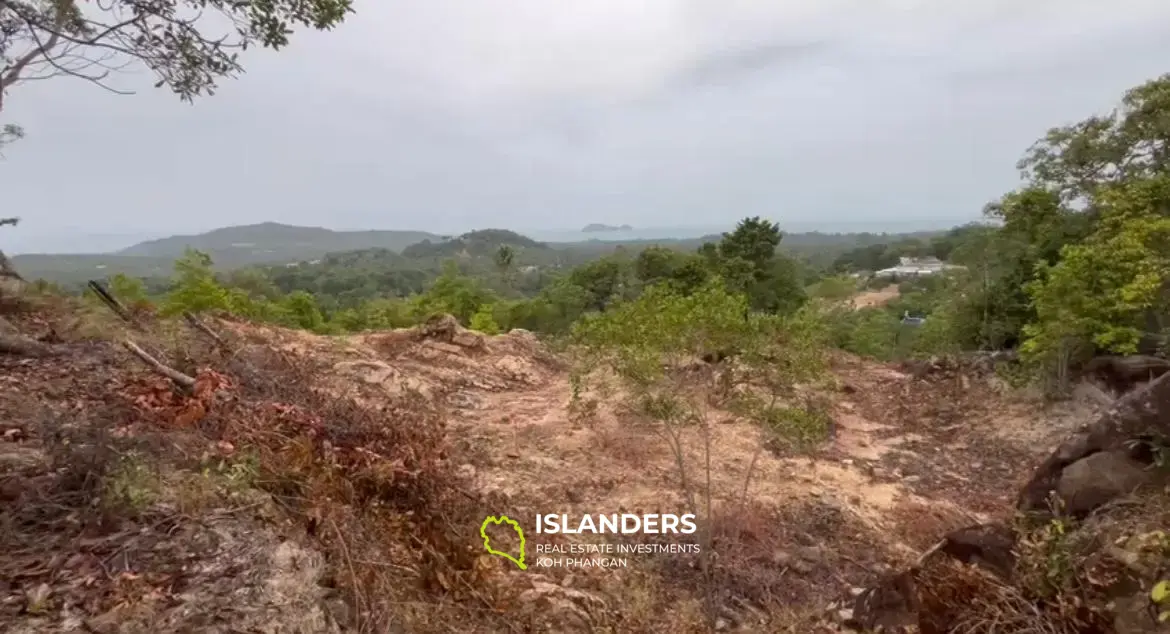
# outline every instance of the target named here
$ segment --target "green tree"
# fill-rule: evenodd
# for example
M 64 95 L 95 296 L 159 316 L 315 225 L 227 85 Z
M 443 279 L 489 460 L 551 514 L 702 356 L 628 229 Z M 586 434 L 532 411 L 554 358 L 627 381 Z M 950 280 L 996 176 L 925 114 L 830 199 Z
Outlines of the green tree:
M 657 245 L 646 248 L 639 252 L 634 261 L 634 274 L 643 284 L 647 285 L 671 279 L 679 268 L 686 260 L 686 255 L 674 249 Z
M 183 257 L 174 263 L 174 280 L 172 289 L 165 298 L 162 308 L 162 315 L 174 315 L 186 311 L 195 313 L 213 310 L 228 310 L 232 308 L 228 291 L 218 282 L 212 269 L 213 262 L 210 256 L 203 252 L 188 248 Z
M 282 299 L 281 303 L 291 320 L 293 326 L 318 333 L 326 328 L 326 321 L 314 296 L 304 291 L 297 291 Z
M 474 280 L 461 274 L 457 264 L 450 260 L 444 263 L 443 272 L 426 292 L 413 298 L 415 318 L 421 321 L 436 313 L 450 313 L 464 324 L 468 322 L 481 305 L 492 303 L 495 299 L 491 292 L 481 286 Z
M 1024 176 L 1034 184 L 1057 195 L 1062 201 L 1088 203 L 1102 186 L 1117 184 L 1132 178 L 1146 178 L 1166 172 L 1170 166 L 1170 90 L 1170 73 L 1141 84 L 1126 92 L 1119 108 L 1107 115 L 1092 116 L 1076 124 L 1054 128 L 1031 147 L 1018 165 Z
M 1038 319 L 1024 330 L 1028 338 L 1022 351 L 1034 358 L 1056 356 L 1056 363 L 1068 363 L 1067 355 L 1093 348 L 1124 354 L 1135 353 L 1147 332 L 1162 333 L 1170 326 L 1170 230 L 1170 173 L 1153 177 L 1131 179 L 1095 190 L 1093 202 L 1100 219 L 1096 229 L 1084 242 L 1065 246 L 1057 264 L 1042 267 L 1038 278 L 1027 286 L 1027 290 L 1035 304 Z
M 734 231 L 724 234 L 718 245 L 719 255 L 725 260 L 740 258 L 752 264 L 754 270 L 763 271 L 768 267 L 783 237 L 778 224 L 758 217 L 750 217 L 739 222 Z
M 479 308 L 472 316 L 468 327 L 472 330 L 475 330 L 488 335 L 495 335 L 500 333 L 501 329 L 494 316 L 494 306 L 491 304 L 483 304 Z
M 186 102 L 214 91 L 218 79 L 235 76 L 243 70 L 237 53 L 256 45 L 278 50 L 287 44 L 294 26 L 325 30 L 337 26 L 352 9 L 352 0 L 156 0 L 148 3 L 135 0 L 113 0 L 103 3 L 82 3 L 77 0 L 55 0 L 47 2 L 5 0 L 0 5 L 0 113 L 10 89 L 19 83 L 57 76 L 79 78 L 104 87 L 110 70 L 133 65 L 144 66 L 156 76 L 156 87 L 166 86 Z M 5 131 L 10 139 L 15 129 L 7 125 Z M 218 19 L 208 19 L 208 13 L 218 14 Z
M 603 311 L 612 302 L 624 297 L 626 291 L 630 290 L 631 267 L 629 262 L 617 255 L 611 255 L 580 266 L 570 272 L 568 282 L 584 290 L 588 295 L 587 307 L 592 310 Z
M 515 250 L 509 244 L 501 244 L 493 255 L 493 259 L 495 266 L 507 285 L 511 286 L 511 279 L 514 268 Z

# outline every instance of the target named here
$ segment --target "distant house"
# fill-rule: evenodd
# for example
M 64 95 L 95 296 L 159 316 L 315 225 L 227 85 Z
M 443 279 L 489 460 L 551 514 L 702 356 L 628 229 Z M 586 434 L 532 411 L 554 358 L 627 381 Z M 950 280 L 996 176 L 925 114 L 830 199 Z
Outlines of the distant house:
M 897 266 L 874 272 L 875 277 L 899 278 L 932 275 L 948 269 L 963 268 L 953 265 L 946 264 L 933 255 L 922 258 L 901 257 Z

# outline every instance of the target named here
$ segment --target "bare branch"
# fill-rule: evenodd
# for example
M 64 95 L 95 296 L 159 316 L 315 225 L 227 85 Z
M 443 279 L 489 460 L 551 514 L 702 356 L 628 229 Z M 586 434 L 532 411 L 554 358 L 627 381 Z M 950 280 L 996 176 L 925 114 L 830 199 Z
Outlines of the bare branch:
M 137 327 L 137 322 L 121 302 L 109 291 L 105 287 L 95 280 L 89 280 L 87 285 L 97 296 L 108 307 L 124 321 Z
M 222 350 L 226 352 L 232 352 L 230 347 L 221 337 L 205 324 L 199 321 L 192 313 L 185 311 L 183 315 L 184 320 L 194 329 L 208 337 Z
M 195 382 L 194 378 L 165 365 L 140 348 L 137 344 L 129 340 L 123 340 L 123 346 L 136 356 L 155 372 L 169 379 L 183 389 L 189 392 L 194 388 Z

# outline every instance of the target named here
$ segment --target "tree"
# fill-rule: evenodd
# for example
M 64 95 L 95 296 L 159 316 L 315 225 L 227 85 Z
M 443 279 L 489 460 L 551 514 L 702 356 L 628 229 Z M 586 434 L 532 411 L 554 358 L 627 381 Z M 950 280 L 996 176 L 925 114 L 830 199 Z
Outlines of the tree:
M 1022 351 L 1034 358 L 1047 358 L 1061 364 L 1071 362 L 1069 355 L 1096 349 L 1122 354 L 1136 353 L 1146 334 L 1163 335 L 1170 325 L 1170 230 L 1170 173 L 1150 178 L 1136 178 L 1095 190 L 1093 204 L 1099 210 L 1100 221 L 1095 231 L 1083 242 L 1064 246 L 1057 264 L 1042 267 L 1038 278 L 1026 287 L 1036 306 L 1037 320 L 1025 328 L 1027 340 Z
M 416 319 L 422 320 L 438 313 L 450 313 L 462 323 L 466 325 L 481 305 L 492 303 L 495 299 L 489 291 L 481 287 L 476 281 L 460 274 L 457 263 L 450 260 L 444 263 L 442 274 L 426 292 L 413 298 Z
M 569 282 L 585 290 L 589 295 L 588 307 L 592 310 L 603 311 L 613 301 L 624 297 L 624 292 L 630 288 L 628 282 L 631 272 L 630 263 L 616 255 L 611 255 L 578 267 L 569 274 Z
M 1037 186 L 1055 194 L 1064 202 L 1083 206 L 1089 203 L 1097 189 L 1104 185 L 1116 184 L 1130 178 L 1140 178 L 1166 172 L 1170 167 L 1170 120 L 1165 114 L 1170 111 L 1170 73 L 1149 81 L 1126 92 L 1120 107 L 1110 114 L 1094 116 L 1072 125 L 1052 129 L 1031 147 L 1018 165 L 1024 177 Z
M 231 310 L 230 293 L 217 282 L 212 268 L 213 262 L 208 254 L 194 249 L 187 249 L 183 258 L 174 263 L 175 276 L 173 290 L 167 295 L 162 308 L 162 315 L 174 315 L 187 311 L 195 313 L 212 310 Z
M 493 255 L 494 264 L 504 280 L 506 284 L 510 285 L 511 274 L 513 270 L 515 255 L 515 251 L 509 244 L 501 244 Z
M 752 264 L 755 270 L 760 271 L 766 269 L 783 237 L 779 225 L 758 217 L 751 217 L 740 221 L 733 232 L 725 233 L 718 246 L 719 254 L 724 260 L 740 258 Z
M 286 46 L 294 26 L 326 30 L 338 25 L 352 10 L 352 0 L 108 0 L 102 3 L 82 3 L 77 0 L 0 0 L 0 113 L 10 88 L 24 82 L 60 76 L 77 77 L 113 91 L 106 81 L 111 72 L 134 65 L 145 65 L 157 78 L 156 87 L 167 86 L 183 100 L 190 101 L 203 94 L 213 94 L 218 79 L 235 76 L 243 70 L 237 54 L 255 45 L 276 49 Z

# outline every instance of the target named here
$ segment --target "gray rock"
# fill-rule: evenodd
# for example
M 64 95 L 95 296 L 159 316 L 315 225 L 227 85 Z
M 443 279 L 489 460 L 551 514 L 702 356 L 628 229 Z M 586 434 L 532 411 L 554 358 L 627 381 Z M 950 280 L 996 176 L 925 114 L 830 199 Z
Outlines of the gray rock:
M 1151 481 L 1153 473 L 1121 451 L 1106 451 L 1091 454 L 1064 468 L 1055 490 L 1066 505 L 1066 511 L 1074 515 L 1085 514 L 1115 499 L 1129 494 L 1139 487 Z

